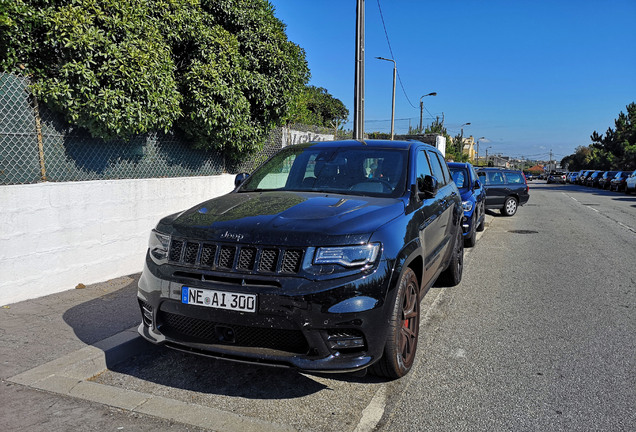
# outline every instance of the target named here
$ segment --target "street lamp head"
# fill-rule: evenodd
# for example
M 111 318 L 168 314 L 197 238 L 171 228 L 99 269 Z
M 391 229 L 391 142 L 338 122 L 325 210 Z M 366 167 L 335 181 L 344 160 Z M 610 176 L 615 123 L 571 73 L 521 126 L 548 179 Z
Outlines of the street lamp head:
M 420 101 L 421 103 L 422 101 L 422 99 L 427 96 L 437 96 L 437 93 L 435 92 L 431 92 L 431 93 L 421 96 Z
M 389 61 L 394 63 L 394 65 L 396 65 L 396 61 L 395 60 L 382 57 L 376 57 L 374 58 L 386 61 Z
M 471 124 L 469 121 L 468 123 L 464 123 L 461 127 L 468 126 L 466 125 L 471 125 Z

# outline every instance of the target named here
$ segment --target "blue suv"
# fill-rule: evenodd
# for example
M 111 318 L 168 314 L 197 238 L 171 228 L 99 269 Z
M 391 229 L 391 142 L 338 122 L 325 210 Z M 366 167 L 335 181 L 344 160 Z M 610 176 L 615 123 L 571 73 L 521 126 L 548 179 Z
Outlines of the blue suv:
M 485 220 L 485 204 L 486 194 L 484 188 L 479 179 L 475 168 L 469 163 L 464 163 L 448 162 L 448 166 L 454 181 L 460 191 L 464 213 L 462 221 L 462 226 L 465 245 L 471 247 L 475 245 L 477 231 L 483 231 Z

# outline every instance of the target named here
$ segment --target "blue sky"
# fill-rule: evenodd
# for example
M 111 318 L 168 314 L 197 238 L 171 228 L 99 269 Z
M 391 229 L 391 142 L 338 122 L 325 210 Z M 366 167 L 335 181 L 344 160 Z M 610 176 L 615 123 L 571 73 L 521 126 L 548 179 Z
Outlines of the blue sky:
M 419 125 L 419 100 L 422 95 L 437 91 L 437 97 L 424 97 L 424 125 L 431 122 L 431 116 L 444 116 L 448 132 L 454 136 L 465 122 L 464 136 L 483 137 L 480 152 L 491 145 L 489 152 L 534 159 L 547 159 L 551 149 L 557 160 L 572 153 L 578 145 L 589 145 L 592 132 L 604 133 L 629 103 L 636 101 L 636 0 L 436 0 L 380 0 L 382 13 L 404 91 L 397 81 L 395 133 L 405 133 L 410 125 Z M 325 88 L 347 105 L 353 120 L 353 102 L 356 0 L 269 0 L 275 6 L 275 15 L 287 25 L 288 38 L 305 49 L 312 76 L 309 84 Z M 378 56 L 391 58 L 378 6 L 378 0 L 366 0 L 366 52 L 365 131 L 390 131 L 392 80 L 392 63 L 374 59 Z

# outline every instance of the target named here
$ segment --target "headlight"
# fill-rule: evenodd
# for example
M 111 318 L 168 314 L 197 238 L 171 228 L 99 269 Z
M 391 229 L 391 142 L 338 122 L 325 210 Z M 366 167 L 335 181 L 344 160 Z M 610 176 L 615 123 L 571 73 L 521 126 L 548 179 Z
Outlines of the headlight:
M 170 242 L 170 236 L 160 233 L 152 229 L 151 233 L 148 246 L 151 257 L 158 263 L 167 261 Z
M 334 247 L 325 247 L 317 248 L 316 254 L 314 260 L 314 264 L 339 264 L 346 267 L 362 266 L 375 261 L 380 249 L 380 244 L 370 244 L 354 246 Z
M 469 212 L 471 211 L 473 207 L 473 203 L 469 201 L 463 201 L 462 204 L 463 210 L 467 212 Z

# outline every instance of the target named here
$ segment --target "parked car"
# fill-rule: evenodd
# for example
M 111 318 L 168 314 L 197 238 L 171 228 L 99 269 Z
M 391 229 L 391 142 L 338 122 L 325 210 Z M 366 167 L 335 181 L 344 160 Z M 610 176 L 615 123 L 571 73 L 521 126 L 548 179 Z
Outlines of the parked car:
M 619 171 L 606 171 L 601 177 L 598 181 L 598 187 L 602 189 L 609 189 L 611 180 L 615 177 L 618 172 Z
M 548 184 L 553 183 L 558 183 L 565 184 L 566 182 L 566 174 L 562 172 L 553 172 L 548 176 L 547 181 Z
M 595 171 L 593 170 L 585 170 L 577 179 L 577 184 L 584 185 L 586 184 L 587 178 Z
M 201 355 L 245 362 L 292 367 L 313 372 L 355 371 L 367 368 L 375 374 L 395 379 L 408 373 L 415 359 L 420 321 L 420 300 L 440 276 L 448 286 L 458 284 L 462 278 L 464 245 L 461 219 L 464 214 L 459 193 L 441 153 L 432 146 L 417 141 L 349 140 L 301 144 L 284 148 L 251 174 L 237 174 L 235 191 L 197 205 L 188 210 L 162 218 L 151 234 L 143 272 L 138 285 L 138 298 L 142 319 L 138 332 L 150 342 Z
M 572 184 L 576 182 L 576 178 L 578 177 L 579 173 L 580 172 L 571 172 L 567 174 L 566 179 L 566 183 L 568 183 Z
M 486 194 L 486 209 L 499 209 L 504 216 L 513 216 L 516 212 L 518 207 L 526 203 L 529 199 L 529 188 L 521 171 L 501 168 L 479 168 L 477 172 L 482 184 L 485 188 Z
M 618 192 L 625 189 L 626 181 L 629 176 L 632 172 L 630 171 L 619 171 L 616 175 L 610 182 L 609 191 L 615 190 Z
M 485 202 L 486 196 L 484 188 L 479 179 L 475 168 L 469 163 L 459 163 L 451 162 L 447 164 L 451 173 L 453 180 L 460 191 L 464 213 L 462 224 L 465 246 L 470 247 L 475 245 L 477 231 L 483 231 L 485 222 Z
M 595 171 L 587 177 L 585 185 L 591 187 L 598 187 L 598 184 L 600 179 L 604 173 L 604 171 Z
M 524 171 L 524 175 L 525 175 L 527 181 L 531 181 L 537 178 L 537 176 L 536 175 L 529 171 Z
M 626 180 L 625 187 L 625 192 L 626 194 L 630 194 L 632 192 L 636 192 L 636 171 L 635 169 L 629 176 Z

